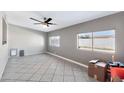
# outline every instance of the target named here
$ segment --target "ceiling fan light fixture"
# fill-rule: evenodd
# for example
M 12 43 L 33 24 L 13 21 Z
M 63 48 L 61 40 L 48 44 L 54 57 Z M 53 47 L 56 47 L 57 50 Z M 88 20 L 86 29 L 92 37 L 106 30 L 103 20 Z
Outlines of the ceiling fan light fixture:
M 39 23 L 33 23 L 36 25 L 41 24 L 43 28 L 46 28 L 50 26 L 51 25 L 57 25 L 54 23 L 49 22 L 53 19 L 52 18 L 48 18 L 44 17 L 44 21 L 41 21 L 34 18 L 30 18 L 30 19 L 38 22 Z
M 47 28 L 47 25 L 42 25 L 43 28 Z

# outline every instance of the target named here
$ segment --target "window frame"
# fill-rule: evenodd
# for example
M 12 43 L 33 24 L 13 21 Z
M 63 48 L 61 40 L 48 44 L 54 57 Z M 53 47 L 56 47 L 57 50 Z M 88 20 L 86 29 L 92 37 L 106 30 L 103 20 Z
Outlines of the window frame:
M 85 50 L 92 51 L 93 50 L 93 46 L 92 45 L 94 44 L 91 44 L 91 48 L 79 48 L 79 34 L 83 34 L 83 33 L 78 33 L 77 36 L 77 49 L 81 50 Z M 89 33 L 91 33 L 93 37 L 93 33 L 91 32 L 87 32 L 85 33 L 84 34 Z M 92 40 L 92 36 L 91 39 Z M 92 42 L 93 41 L 91 41 L 91 42 Z
M 116 34 L 116 30 L 115 29 L 111 29 L 111 30 L 97 31 L 92 33 L 101 32 L 114 31 L 114 50 L 112 51 L 99 49 L 95 49 L 94 46 L 93 44 L 93 50 L 93 51 L 98 52 L 113 53 L 117 52 L 116 51 L 116 36 L 115 38 Z M 94 44 L 94 35 L 93 37 L 93 42 Z
M 108 30 L 99 31 L 91 32 L 84 32 L 84 34 L 87 33 L 92 33 L 92 48 L 87 49 L 89 48 L 79 48 L 79 34 L 83 34 L 83 32 L 77 34 L 77 49 L 81 50 L 92 51 L 97 52 L 101 52 L 105 53 L 103 52 L 108 53 L 115 53 L 116 51 L 116 30 L 115 29 L 112 29 Z M 94 38 L 93 34 L 96 32 L 104 32 L 105 31 L 114 31 L 114 43 L 115 41 L 114 46 L 114 50 L 112 51 L 106 50 L 94 49 Z
M 57 36 L 50 36 L 49 39 L 49 46 L 51 47 L 55 47 L 59 48 L 60 46 L 60 36 L 59 35 Z M 51 41 L 53 40 L 52 39 L 50 41 L 50 38 L 54 38 L 53 41 L 55 38 L 56 38 L 59 37 L 58 41 L 59 40 L 58 46 L 57 44 L 54 44 L 56 42 L 54 41 L 53 45 Z

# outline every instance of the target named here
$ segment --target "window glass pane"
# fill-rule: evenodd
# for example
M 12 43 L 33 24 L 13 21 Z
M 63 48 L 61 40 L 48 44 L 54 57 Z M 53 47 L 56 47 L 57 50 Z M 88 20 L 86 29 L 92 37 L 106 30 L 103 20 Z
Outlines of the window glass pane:
M 52 46 L 52 37 L 49 37 L 49 46 Z
M 115 31 L 113 30 L 109 30 L 107 31 L 93 32 L 93 50 L 107 51 L 111 51 L 114 52 L 115 50 Z
M 81 48 L 79 49 L 83 48 L 88 49 L 92 49 L 92 32 L 90 33 L 84 33 L 78 34 L 78 48 Z
M 60 47 L 60 36 L 51 36 L 53 37 L 49 37 L 49 46 L 56 47 Z
M 58 36 L 56 36 L 55 41 L 55 45 L 56 47 L 60 47 L 60 37 Z

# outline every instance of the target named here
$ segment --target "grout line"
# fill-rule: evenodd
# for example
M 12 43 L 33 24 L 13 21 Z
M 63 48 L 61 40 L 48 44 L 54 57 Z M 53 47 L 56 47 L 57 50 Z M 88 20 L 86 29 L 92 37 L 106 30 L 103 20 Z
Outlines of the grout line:
M 64 81 L 64 76 L 65 66 L 65 62 L 63 61 L 62 60 L 63 64 L 63 76 L 62 74 L 63 78 L 63 83 Z
M 48 69 L 52 64 L 50 61 L 50 60 L 49 59 L 48 64 L 50 62 L 51 64 L 49 64 L 48 68 L 45 70 L 39 81 L 40 82 L 42 81 L 40 81 L 48 70 Z
M 30 78 L 26 81 L 32 81 L 30 80 L 33 76 L 43 65 L 44 64 L 46 64 L 44 63 L 42 64 L 41 64 L 39 69 L 30 76 L 32 77 L 28 77 Z M 32 68 L 36 65 L 38 64 L 34 64 L 32 67 Z
M 50 62 L 51 58 L 50 57 L 48 61 L 47 64 L 48 62 L 48 67 L 47 68 L 42 75 L 39 81 L 37 82 L 42 82 L 40 80 L 42 79 L 45 74 L 52 63 Z M 45 63 L 44 62 L 44 64 L 45 64 Z M 43 65 L 42 64 L 42 66 L 43 66 Z M 40 66 L 40 68 L 41 68 L 41 67 Z
M 22 72 L 23 74 L 18 77 L 17 80 L 19 80 L 23 75 L 28 74 L 30 73 Z M 33 68 L 35 64 L 31 67 Z M 20 70 L 24 68 L 22 66 L 22 68 Z M 29 70 L 28 68 L 27 72 Z M 30 77 L 29 76 L 29 78 L 30 78 Z
M 75 82 L 76 82 L 76 78 L 74 74 L 74 71 L 71 63 L 71 68 L 73 73 L 74 81 Z
M 36 72 L 32 74 L 33 75 L 29 78 L 29 82 L 30 80 L 33 76 L 34 75 L 36 74 L 38 70 L 46 63 L 42 63 L 39 68 L 39 69 L 38 68 Z
M 32 74 L 30 78 L 29 77 L 29 82 L 30 80 L 33 76 L 34 74 L 35 76 L 36 72 L 41 68 L 42 64 L 41 64 L 39 68 L 38 70 L 37 68 L 37 71 Z
M 63 82 L 64 82 L 65 70 L 65 63 L 64 61 L 64 66 L 63 77 Z
M 51 83 L 53 81 L 55 74 L 57 67 L 59 63 L 57 61 L 57 64 L 55 70 L 53 74 L 53 76 L 51 80 Z M 58 60 L 58 59 L 57 58 L 57 60 Z

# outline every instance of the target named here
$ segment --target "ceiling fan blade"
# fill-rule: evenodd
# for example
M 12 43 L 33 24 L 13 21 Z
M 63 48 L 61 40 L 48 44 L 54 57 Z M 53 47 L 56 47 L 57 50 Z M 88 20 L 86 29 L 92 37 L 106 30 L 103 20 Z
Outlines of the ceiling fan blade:
M 30 19 L 35 21 L 43 23 L 41 22 L 43 21 L 40 21 L 34 18 L 30 18 Z
M 50 22 L 52 19 L 53 18 L 49 18 L 44 22 L 46 23 Z
M 41 23 L 34 23 L 35 25 L 39 24 L 43 24 Z
M 47 24 L 54 25 L 58 25 L 55 23 L 49 23 Z

